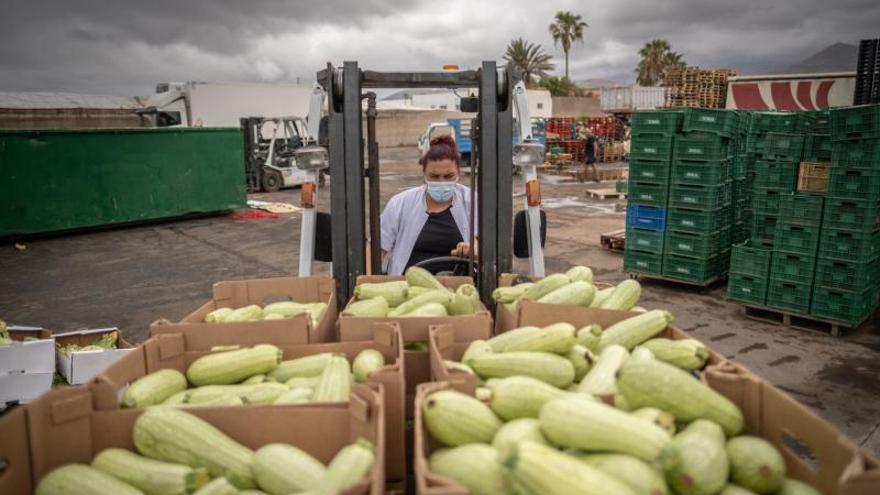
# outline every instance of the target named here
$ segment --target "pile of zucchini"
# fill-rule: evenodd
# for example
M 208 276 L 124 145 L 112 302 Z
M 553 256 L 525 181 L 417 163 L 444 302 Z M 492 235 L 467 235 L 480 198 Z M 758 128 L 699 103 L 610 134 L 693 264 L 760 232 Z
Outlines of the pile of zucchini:
M 419 267 L 409 267 L 405 273 L 405 280 L 374 283 L 365 283 L 357 285 L 354 290 L 354 300 L 343 310 L 342 315 L 358 317 L 439 317 L 475 314 L 481 307 L 478 292 L 472 284 L 464 284 L 453 290 L 445 286 L 427 270 Z
M 226 323 L 284 319 L 303 314 L 309 315 L 312 325 L 317 327 L 326 311 L 328 306 L 325 302 L 307 303 L 302 303 L 290 301 L 282 301 L 269 304 L 263 307 L 254 304 L 238 308 L 221 307 L 208 313 L 203 320 L 207 323 Z
M 187 412 L 172 407 L 153 407 L 139 416 L 133 427 L 133 440 L 137 453 L 117 448 L 104 449 L 94 458 L 91 465 L 71 464 L 54 469 L 41 479 L 36 489 L 36 495 L 181 495 L 213 495 L 260 494 L 283 495 L 308 491 L 310 495 L 334 495 L 365 478 L 374 463 L 373 445 L 363 438 L 339 451 L 327 466 L 299 448 L 286 444 L 268 444 L 255 451 L 237 442 L 209 423 Z
M 222 349 L 194 360 L 184 374 L 175 369 L 164 369 L 146 375 L 131 383 L 121 397 L 121 407 L 134 408 L 162 405 L 184 407 L 207 406 L 232 406 L 250 404 L 291 404 L 348 401 L 353 382 L 366 382 L 372 373 L 385 366 L 384 356 L 378 350 L 364 349 L 350 363 L 345 355 L 328 352 L 282 361 L 282 351 L 274 345 L 262 344 L 251 347 Z
M 508 310 L 515 311 L 520 301 L 527 300 L 549 304 L 574 305 L 595 308 L 628 311 L 632 310 L 643 311 L 645 310 L 636 306 L 641 294 L 641 285 L 634 280 L 626 280 L 614 287 L 599 289 L 595 288 L 592 270 L 585 266 L 576 266 L 563 273 L 550 274 L 536 283 L 528 282 L 506 287 L 498 287 L 491 296 L 499 304 L 503 304 Z
M 580 329 L 566 323 L 516 329 L 484 341 L 474 341 L 466 350 L 460 362 L 446 361 L 447 367 L 476 375 L 480 384 L 474 397 L 449 389 L 434 392 L 423 400 L 420 413 L 428 433 L 445 447 L 430 454 L 429 469 L 464 486 L 472 494 L 613 495 L 817 495 L 819 491 L 787 477 L 783 458 L 774 446 L 761 438 L 743 435 L 744 417 L 736 405 L 701 382 L 694 373 L 706 364 L 710 352 L 698 341 L 655 338 L 673 320 L 669 312 L 653 309 L 603 329 L 593 325 Z

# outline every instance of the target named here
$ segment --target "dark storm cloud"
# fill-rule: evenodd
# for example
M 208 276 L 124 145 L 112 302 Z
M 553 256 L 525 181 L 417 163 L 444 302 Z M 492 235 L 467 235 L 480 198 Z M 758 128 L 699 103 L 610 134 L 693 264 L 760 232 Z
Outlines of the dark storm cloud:
M 378 69 L 435 69 L 449 61 L 471 68 L 486 59 L 500 60 L 507 42 L 519 36 L 540 44 L 553 55 L 557 74 L 563 71 L 562 51 L 555 47 L 546 29 L 557 10 L 575 10 L 590 24 L 583 42 L 571 51 L 571 72 L 574 79 L 605 78 L 631 83 L 638 50 L 647 40 L 659 37 L 669 40 L 689 63 L 706 67 L 733 67 L 745 73 L 778 70 L 836 42 L 855 43 L 859 38 L 879 36 L 880 2 L 864 0 L 612 0 L 500 1 L 447 0 L 443 2 L 392 0 L 331 1 L 239 0 L 88 0 L 78 1 L 2 0 L 0 8 L 0 90 L 48 90 L 96 93 L 148 94 L 156 82 L 188 80 L 311 80 L 326 61 L 359 60 L 363 66 Z

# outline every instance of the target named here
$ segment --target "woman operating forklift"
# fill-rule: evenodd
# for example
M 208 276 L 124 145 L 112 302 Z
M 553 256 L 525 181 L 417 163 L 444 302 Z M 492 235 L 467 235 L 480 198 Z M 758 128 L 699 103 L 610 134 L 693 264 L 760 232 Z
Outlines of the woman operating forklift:
M 460 155 L 454 140 L 449 134 L 432 139 L 428 150 L 419 161 L 422 168 L 425 184 L 396 194 L 389 201 L 381 215 L 381 243 L 387 275 L 400 275 L 410 266 L 432 259 L 453 256 L 463 257 L 470 256 L 470 221 L 472 208 L 470 188 L 458 183 L 461 173 Z M 451 270 L 456 262 L 434 263 L 429 269 L 434 273 Z

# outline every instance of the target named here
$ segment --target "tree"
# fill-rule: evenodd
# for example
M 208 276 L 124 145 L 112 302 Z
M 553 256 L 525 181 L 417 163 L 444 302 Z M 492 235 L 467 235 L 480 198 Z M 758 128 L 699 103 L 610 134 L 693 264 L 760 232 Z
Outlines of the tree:
M 538 85 L 540 87 L 548 90 L 551 94 L 551 96 L 582 96 L 584 91 L 569 79 L 564 77 L 548 77 L 540 81 Z
M 554 23 L 549 26 L 549 30 L 554 40 L 554 46 L 561 46 L 565 55 L 565 78 L 569 78 L 569 52 L 573 43 L 577 41 L 583 42 L 583 32 L 584 28 L 589 27 L 587 23 L 583 21 L 580 15 L 577 15 L 570 11 L 561 11 L 556 14 Z
M 533 76 L 542 79 L 547 77 L 547 72 L 554 69 L 555 65 L 550 62 L 552 57 L 544 51 L 541 45 L 530 43 L 522 38 L 519 38 L 512 41 L 508 44 L 504 58 L 511 66 L 516 68 L 521 71 L 523 80 L 528 88 L 531 86 Z
M 662 82 L 666 77 L 670 69 L 686 65 L 682 59 L 682 55 L 671 50 L 671 47 L 668 41 L 661 39 L 655 39 L 645 44 L 638 53 L 641 58 L 636 69 L 638 83 L 643 86 L 654 86 Z

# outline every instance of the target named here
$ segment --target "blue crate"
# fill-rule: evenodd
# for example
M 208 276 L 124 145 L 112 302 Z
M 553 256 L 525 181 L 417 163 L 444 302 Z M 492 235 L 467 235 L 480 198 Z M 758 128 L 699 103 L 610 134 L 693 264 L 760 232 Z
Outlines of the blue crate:
M 633 204 L 627 205 L 626 223 L 626 227 L 657 231 L 664 231 L 666 226 L 666 209 L 658 207 Z

